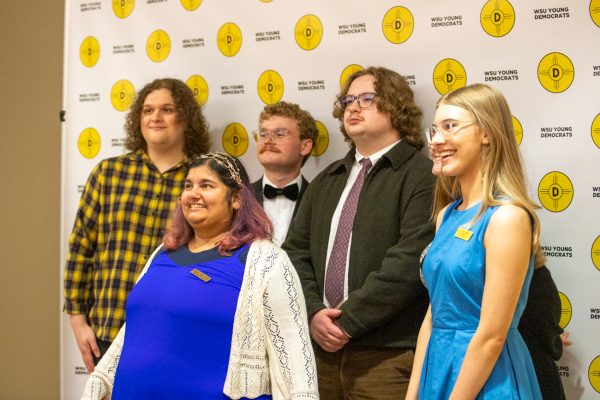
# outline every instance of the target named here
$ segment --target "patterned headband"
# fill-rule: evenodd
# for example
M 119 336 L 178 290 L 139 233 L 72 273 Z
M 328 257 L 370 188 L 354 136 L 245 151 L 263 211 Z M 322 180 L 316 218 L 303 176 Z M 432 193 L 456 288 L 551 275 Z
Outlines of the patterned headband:
M 219 152 L 211 152 L 200 155 L 196 159 L 211 159 L 219 165 L 224 168 L 229 172 L 230 178 L 236 182 L 239 187 L 242 187 L 242 182 L 240 172 L 233 158 L 229 155 L 225 153 Z

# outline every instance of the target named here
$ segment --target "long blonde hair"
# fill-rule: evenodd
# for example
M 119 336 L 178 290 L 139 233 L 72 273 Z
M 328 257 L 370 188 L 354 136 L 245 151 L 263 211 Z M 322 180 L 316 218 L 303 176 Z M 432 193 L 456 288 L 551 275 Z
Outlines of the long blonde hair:
M 437 103 L 436 108 L 443 104 L 456 106 L 465 109 L 473 114 L 481 130 L 487 135 L 489 143 L 483 146 L 481 154 L 482 176 L 482 200 L 480 208 L 473 221 L 480 217 L 490 207 L 509 203 L 523 208 L 530 215 L 533 227 L 532 248 L 536 267 L 543 265 L 545 260 L 540 244 L 540 223 L 535 211 L 539 207 L 528 195 L 521 156 L 515 137 L 510 109 L 503 95 L 497 90 L 485 84 L 473 84 L 450 92 L 440 98 Z M 436 216 L 448 204 L 461 196 L 460 186 L 457 177 L 438 176 L 434 194 L 434 206 L 433 215 Z

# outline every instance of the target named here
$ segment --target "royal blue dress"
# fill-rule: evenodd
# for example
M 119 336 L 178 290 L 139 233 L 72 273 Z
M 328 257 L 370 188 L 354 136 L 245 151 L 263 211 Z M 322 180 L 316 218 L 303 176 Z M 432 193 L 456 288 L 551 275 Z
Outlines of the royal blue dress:
M 429 292 L 432 317 L 432 330 L 421 374 L 419 399 L 436 400 L 448 399 L 457 379 L 468 346 L 479 323 L 485 276 L 485 250 L 483 246 L 484 235 L 490 220 L 497 207 L 490 207 L 469 230 L 473 233 L 469 239 L 456 237 L 457 229 L 472 220 L 479 210 L 479 204 L 462 211 L 455 208 L 463 201 L 459 199 L 448 207 L 437 233 L 425 258 L 423 266 L 423 277 Z M 528 290 L 533 270 L 533 258 L 531 260 L 505 343 L 494 368 L 476 399 L 516 399 L 531 400 L 542 399 L 530 355 L 517 327 L 527 301 Z
M 229 399 L 223 393 L 230 352 L 234 315 L 242 282 L 248 246 L 244 246 L 230 256 L 221 257 L 215 249 L 193 254 L 184 246 L 173 252 L 159 251 L 146 273 L 131 291 L 126 303 L 126 332 L 120 360 L 117 368 L 112 400 L 180 400 L 217 400 Z M 192 273 L 195 268 L 211 278 L 207 283 Z M 258 399 L 271 399 L 271 396 L 262 396 Z

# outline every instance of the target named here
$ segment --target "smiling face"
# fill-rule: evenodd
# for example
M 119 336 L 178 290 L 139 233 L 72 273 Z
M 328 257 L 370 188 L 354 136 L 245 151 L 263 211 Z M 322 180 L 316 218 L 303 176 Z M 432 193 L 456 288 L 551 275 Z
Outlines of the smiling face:
M 346 107 L 343 116 L 344 129 L 355 145 L 360 153 L 367 156 L 399 140 L 400 136 L 392 124 L 390 114 L 382 112 L 377 109 L 377 97 L 375 97 L 375 102 L 372 107 L 362 110 L 356 101 Z M 375 77 L 372 75 L 364 75 L 357 78 L 350 84 L 347 94 L 357 96 L 364 93 L 376 93 L 375 84 Z
M 272 136 L 268 134 L 264 141 L 257 142 L 257 156 L 260 163 L 266 170 L 283 172 L 296 171 L 299 173 L 304 158 L 312 149 L 313 144 L 311 139 L 301 139 L 298 123 L 295 119 L 283 116 L 274 115 L 261 122 L 260 126 L 260 130 L 273 131 L 277 129 L 284 129 L 288 131 L 288 135 L 275 141 Z
M 179 150 L 183 152 L 185 140 L 184 134 L 185 126 L 179 119 L 175 103 L 169 90 L 164 88 L 150 92 L 145 98 L 142 110 L 140 125 L 143 137 L 149 150 L 162 151 L 168 151 Z
M 478 177 L 481 172 L 481 154 L 483 145 L 488 142 L 488 138 L 482 134 L 478 124 L 473 122 L 477 120 L 472 113 L 460 107 L 441 103 L 436 111 L 433 126 L 442 127 L 454 126 L 449 132 L 438 132 L 434 137 L 430 145 L 430 149 L 434 165 L 432 172 L 436 175 L 456 177 L 460 179 Z
M 231 227 L 235 210 L 238 210 L 240 206 L 237 193 L 234 194 L 232 200 L 228 198 L 229 189 L 221 180 L 219 177 L 208 165 L 204 164 L 193 168 L 189 171 L 185 181 L 181 199 L 182 208 L 185 219 L 192 227 L 197 236 L 211 236 L 215 237 L 229 230 Z

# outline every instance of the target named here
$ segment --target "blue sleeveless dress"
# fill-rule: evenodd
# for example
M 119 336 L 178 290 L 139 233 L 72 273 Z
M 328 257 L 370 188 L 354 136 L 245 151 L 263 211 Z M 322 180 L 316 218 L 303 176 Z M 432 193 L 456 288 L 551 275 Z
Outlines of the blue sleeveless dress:
M 490 220 L 497 207 L 490 207 L 469 229 L 473 235 L 467 240 L 455 237 L 458 228 L 472 220 L 479 210 L 480 203 L 463 211 L 455 209 L 463 200 L 458 199 L 448 207 L 438 230 L 424 261 L 422 273 L 430 296 L 432 316 L 432 330 L 421 374 L 419 393 L 419 399 L 436 400 L 448 399 L 457 379 L 468 345 L 479 323 L 485 276 L 485 250 L 483 246 L 483 238 Z M 531 400 L 542 399 L 532 362 L 526 345 L 517 329 L 518 323 L 526 305 L 529 285 L 533 270 L 533 258 L 532 258 L 503 349 L 486 383 L 476 399 L 516 399 Z
M 230 256 L 221 257 L 215 249 L 193 254 L 185 246 L 173 252 L 160 251 L 156 256 L 146 273 L 131 291 L 126 304 L 126 334 L 120 360 L 117 368 L 112 400 L 165 400 L 191 400 L 195 399 L 210 400 L 229 399 L 223 393 L 230 352 L 234 316 L 243 277 L 248 246 L 244 246 Z M 212 278 L 208 283 L 191 273 L 195 268 Z M 271 399 L 271 396 L 262 396 L 258 399 Z

